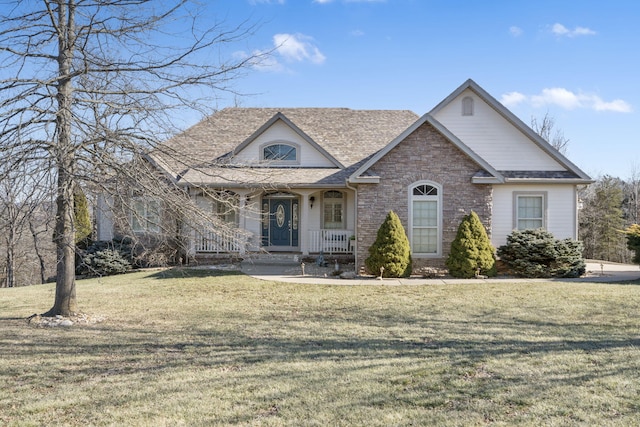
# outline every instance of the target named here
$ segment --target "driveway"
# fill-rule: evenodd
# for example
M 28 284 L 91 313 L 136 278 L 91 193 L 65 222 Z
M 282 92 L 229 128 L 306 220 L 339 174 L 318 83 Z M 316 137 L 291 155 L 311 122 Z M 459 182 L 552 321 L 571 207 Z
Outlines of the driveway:
M 527 279 L 507 277 L 503 277 L 484 279 L 458 279 L 449 277 L 432 279 L 414 278 L 400 279 L 386 278 L 382 280 L 370 277 L 357 277 L 353 279 L 342 279 L 331 276 L 332 267 L 326 268 L 326 271 L 321 271 L 308 265 L 303 276 L 300 264 L 291 262 L 260 262 L 250 261 L 241 263 L 241 270 L 246 274 L 264 280 L 305 284 L 365 285 L 383 284 L 388 285 L 452 284 L 457 283 L 494 283 L 504 281 L 515 282 L 546 282 L 550 280 L 557 281 L 586 282 L 616 282 L 640 279 L 640 266 L 636 265 L 605 262 L 586 260 L 587 273 L 582 277 L 573 279 Z
M 618 281 L 635 280 L 640 278 L 640 265 L 615 263 L 603 261 L 586 260 L 587 272 L 585 276 L 581 278 L 571 280 L 599 282 L 609 282 Z

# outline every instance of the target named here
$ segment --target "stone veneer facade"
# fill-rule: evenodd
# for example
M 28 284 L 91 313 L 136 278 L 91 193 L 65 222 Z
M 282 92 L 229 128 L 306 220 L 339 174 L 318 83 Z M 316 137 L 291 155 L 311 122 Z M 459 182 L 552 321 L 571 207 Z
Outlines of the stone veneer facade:
M 423 267 L 443 267 L 462 218 L 472 210 L 476 212 L 491 236 L 492 185 L 472 184 L 472 177 L 482 168 L 427 122 L 409 135 L 381 159 L 370 169 L 370 173 L 381 177 L 378 184 L 358 184 L 357 209 L 357 255 L 358 269 L 364 266 L 364 261 L 368 255 L 368 249 L 374 242 L 379 228 L 390 210 L 396 211 L 407 232 L 408 220 L 409 186 L 418 181 L 427 180 L 437 183 L 442 186 L 442 257 L 413 257 L 413 269 Z

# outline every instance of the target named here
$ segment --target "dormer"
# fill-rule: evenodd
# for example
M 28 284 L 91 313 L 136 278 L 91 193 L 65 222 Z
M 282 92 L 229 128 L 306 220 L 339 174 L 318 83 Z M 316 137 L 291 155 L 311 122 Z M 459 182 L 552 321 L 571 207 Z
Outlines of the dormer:
M 302 130 L 281 113 L 277 113 L 234 150 L 233 157 L 233 163 L 240 165 L 258 165 L 268 167 L 301 167 L 324 168 L 343 168 L 344 166 L 339 162 Z

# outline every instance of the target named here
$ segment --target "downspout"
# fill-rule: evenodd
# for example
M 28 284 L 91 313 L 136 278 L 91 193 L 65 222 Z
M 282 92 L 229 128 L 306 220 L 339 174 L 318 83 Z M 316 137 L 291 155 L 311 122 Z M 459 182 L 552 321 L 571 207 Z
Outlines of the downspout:
M 348 177 L 345 181 L 346 187 L 354 192 L 354 208 L 355 210 L 354 215 L 355 223 L 354 232 L 355 236 L 354 247 L 354 262 L 355 266 L 354 267 L 357 275 L 359 269 L 358 264 L 358 221 L 358 196 L 357 187 L 353 187 L 349 184 Z
M 574 219 L 574 240 L 579 241 L 580 235 L 580 216 L 581 214 L 580 190 L 587 187 L 587 185 L 575 185 L 574 188 L 574 207 L 573 211 Z

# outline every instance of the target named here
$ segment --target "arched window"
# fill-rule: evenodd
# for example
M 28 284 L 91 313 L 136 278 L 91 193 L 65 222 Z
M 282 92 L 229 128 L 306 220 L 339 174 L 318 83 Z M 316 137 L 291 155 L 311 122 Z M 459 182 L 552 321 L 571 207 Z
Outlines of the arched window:
M 341 229 L 345 228 L 344 221 L 344 193 L 333 190 L 331 191 L 327 191 L 323 193 L 323 221 L 324 225 L 323 228 L 328 229 Z
M 430 182 L 419 182 L 411 185 L 409 189 L 410 208 L 409 217 L 409 226 L 411 247 L 413 255 L 436 256 L 441 255 L 442 217 L 442 190 L 440 185 Z
M 264 147 L 262 154 L 263 160 L 270 161 L 277 161 L 294 162 L 298 160 L 298 151 L 296 146 L 282 143 L 275 144 L 271 144 Z
M 462 115 L 465 116 L 473 116 L 474 114 L 474 101 L 472 97 L 468 96 L 462 99 Z

